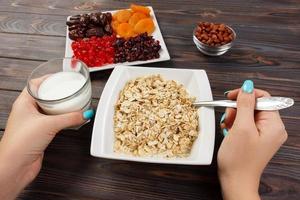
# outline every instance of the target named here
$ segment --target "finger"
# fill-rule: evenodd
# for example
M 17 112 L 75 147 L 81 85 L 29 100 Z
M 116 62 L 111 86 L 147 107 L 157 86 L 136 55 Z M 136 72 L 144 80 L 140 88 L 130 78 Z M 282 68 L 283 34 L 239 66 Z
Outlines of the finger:
M 42 76 L 38 78 L 32 79 L 31 78 L 30 83 L 34 84 L 34 85 L 38 86 L 46 79 L 51 75 L 53 74 L 48 74 L 43 76 Z
M 240 88 L 239 88 L 237 89 L 236 89 L 229 91 L 226 95 L 227 98 L 231 100 L 235 100 L 236 99 L 238 94 L 240 90 Z
M 226 109 L 222 116 L 221 117 L 220 121 L 220 125 L 224 124 L 226 128 L 231 128 L 232 125 L 236 116 L 236 109 L 232 108 L 226 108 Z
M 229 91 L 226 95 L 227 98 L 231 100 L 235 100 L 237 97 L 241 89 L 239 88 L 237 89 L 236 89 Z M 259 89 L 254 89 L 255 93 L 255 97 L 257 98 L 262 97 L 267 97 L 271 96 L 267 91 Z
M 224 137 L 228 134 L 228 129 L 225 123 L 222 123 L 220 124 L 221 132 L 222 133 Z
M 230 130 L 232 126 L 236 116 L 236 109 L 230 108 L 226 108 L 226 110 L 224 114 L 222 116 L 220 122 L 220 127 L 224 136 L 227 135 L 226 132 L 227 130 L 227 134 L 229 129 Z M 224 130 L 225 128 L 226 130 Z
M 32 90 L 30 91 L 36 93 L 36 97 L 37 95 L 37 91 L 40 84 L 42 82 L 50 75 L 44 75 L 42 77 L 30 80 L 28 85 L 30 88 L 27 87 L 27 86 L 24 88 L 19 96 L 16 101 L 18 102 L 16 103 L 26 104 L 26 106 L 32 105 L 33 106 L 36 108 L 38 108 L 38 107 L 35 100 L 34 99 L 29 93 L 28 90 Z
M 94 117 L 94 110 L 91 109 L 84 112 L 81 111 L 68 113 L 59 115 L 49 115 L 48 117 L 49 121 L 48 119 L 49 124 L 47 124 L 57 132 L 63 129 L 73 127 L 79 126 L 86 122 L 88 120 Z
M 28 109 L 34 108 L 32 109 L 37 110 L 38 107 L 35 101 L 32 97 L 28 92 L 26 86 L 17 98 L 13 104 L 13 107 L 18 108 L 30 108 Z
M 229 131 L 224 125 L 223 123 L 221 126 L 221 133 L 225 138 L 229 133 Z
M 230 129 L 232 126 L 236 117 L 236 109 L 232 108 L 226 108 L 226 116 L 224 122 L 225 123 L 227 128 Z
M 259 89 L 255 89 L 255 96 L 256 98 L 265 97 L 270 97 L 271 96 L 270 93 L 267 92 L 267 91 Z
M 222 129 L 226 128 L 226 124 L 225 123 L 221 123 L 220 126 L 221 130 Z
M 254 86 L 253 81 L 249 80 L 246 80 L 243 84 L 241 89 L 238 94 L 237 99 L 237 108 L 236 119 L 234 123 L 237 123 L 237 125 L 242 126 L 249 126 L 249 123 L 251 126 L 251 122 L 254 126 L 254 115 L 255 101 Z
M 27 87 L 25 87 L 22 91 L 19 97 L 23 99 L 32 103 L 35 103 L 35 101 L 32 96 L 28 93 Z
M 41 77 L 29 80 L 27 86 L 28 90 L 31 94 L 32 95 L 36 97 L 38 97 L 38 90 L 41 83 L 51 75 L 52 74 L 49 74 L 45 75 Z

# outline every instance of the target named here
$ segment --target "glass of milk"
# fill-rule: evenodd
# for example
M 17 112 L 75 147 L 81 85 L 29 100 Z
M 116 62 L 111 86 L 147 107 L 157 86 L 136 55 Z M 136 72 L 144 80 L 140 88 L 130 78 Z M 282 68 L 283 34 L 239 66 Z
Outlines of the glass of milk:
M 77 59 L 71 58 L 63 58 L 59 59 L 54 59 L 40 65 L 34 70 L 32 72 L 28 79 L 27 88 L 29 93 L 36 101 L 45 114 L 53 115 L 66 113 L 76 111 L 89 109 L 91 102 L 91 98 L 92 94 L 90 77 L 88 68 L 83 62 Z

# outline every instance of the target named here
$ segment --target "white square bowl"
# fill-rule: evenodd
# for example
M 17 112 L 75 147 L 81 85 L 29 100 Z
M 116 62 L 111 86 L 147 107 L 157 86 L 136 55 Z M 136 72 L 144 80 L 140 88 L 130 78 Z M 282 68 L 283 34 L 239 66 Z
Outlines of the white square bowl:
M 120 65 L 114 69 L 106 84 L 99 101 L 95 118 L 92 136 L 91 147 L 90 151 L 92 156 L 104 158 L 143 162 L 173 164 L 198 165 L 207 165 L 211 164 L 213 155 L 215 135 L 215 117 L 213 108 L 202 107 L 198 109 L 199 121 L 199 135 L 193 145 L 190 156 L 183 158 L 166 158 L 157 156 L 147 157 L 137 157 L 125 154 L 115 153 L 113 149 L 114 143 L 113 118 L 114 114 L 114 106 L 119 96 L 119 94 L 125 85 L 127 81 L 141 76 L 155 74 L 160 74 L 166 79 L 175 80 L 184 85 L 190 95 L 196 97 L 196 101 L 202 101 L 213 100 L 210 85 L 205 71 L 203 70 L 180 69 L 162 68 L 131 67 Z

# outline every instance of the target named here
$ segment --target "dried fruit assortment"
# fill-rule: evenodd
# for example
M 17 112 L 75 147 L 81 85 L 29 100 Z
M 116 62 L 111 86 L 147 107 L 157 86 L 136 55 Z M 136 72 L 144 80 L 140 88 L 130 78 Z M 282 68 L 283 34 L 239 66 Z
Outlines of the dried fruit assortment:
M 144 6 L 132 4 L 129 9 L 119 10 L 112 15 L 110 12 L 104 13 L 100 12 L 87 14 L 76 15 L 71 17 L 67 22 L 69 33 L 69 38 L 73 41 L 71 46 L 75 57 L 85 62 L 90 67 L 101 66 L 106 64 L 124 62 L 130 62 L 140 60 L 146 60 L 159 58 L 159 52 L 161 48 L 159 41 L 155 40 L 151 35 L 155 31 L 155 26 L 152 18 L 150 15 L 150 9 Z

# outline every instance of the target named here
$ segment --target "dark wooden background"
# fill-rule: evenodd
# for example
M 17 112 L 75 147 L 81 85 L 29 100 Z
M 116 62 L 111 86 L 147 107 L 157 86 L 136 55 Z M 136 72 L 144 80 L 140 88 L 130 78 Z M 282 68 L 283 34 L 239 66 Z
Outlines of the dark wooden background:
M 267 90 L 273 95 L 294 97 L 295 107 L 280 112 L 289 135 L 288 140 L 268 165 L 262 177 L 260 191 L 263 198 L 269 200 L 279 199 L 283 200 L 300 199 L 300 96 L 300 0 L 260 1 L 256 0 L 246 1 L 234 0 L 218 1 L 180 0 L 141 2 L 153 6 L 172 60 L 147 66 L 205 69 L 207 71 L 215 99 L 222 99 L 224 90 L 240 87 L 244 79 L 253 79 L 257 87 Z M 19 199 L 42 200 L 54 199 L 58 200 L 75 199 L 79 200 L 106 199 L 122 200 L 127 199 L 222 199 L 217 176 L 216 153 L 222 140 L 218 124 L 223 109 L 216 109 L 216 144 L 213 164 L 209 166 L 186 166 L 147 164 L 94 158 L 89 155 L 90 142 L 93 122 L 77 131 L 63 131 L 54 140 L 46 152 L 42 171 L 36 180 L 20 195 Z M 25 85 L 27 76 L 36 66 L 49 59 L 64 56 L 66 27 L 65 20 L 68 15 L 86 12 L 124 8 L 129 7 L 130 1 L 52 0 L 0 0 L 0 135 L 4 132 L 7 119 L 13 102 Z M 198 20 L 222 22 L 231 25 L 237 32 L 236 44 L 228 53 L 220 57 L 207 57 L 198 52 L 193 43 L 191 35 L 195 24 Z M 92 73 L 93 104 L 96 108 L 103 87 L 112 71 Z

